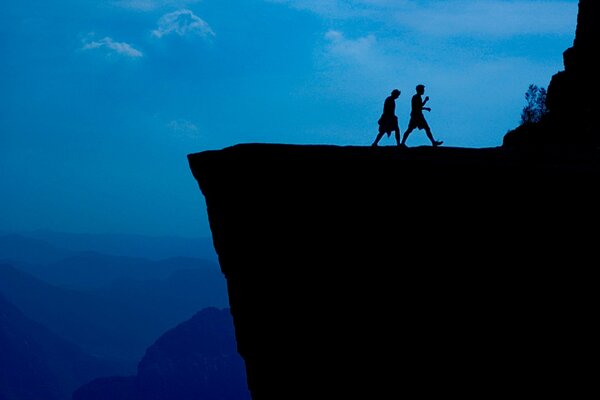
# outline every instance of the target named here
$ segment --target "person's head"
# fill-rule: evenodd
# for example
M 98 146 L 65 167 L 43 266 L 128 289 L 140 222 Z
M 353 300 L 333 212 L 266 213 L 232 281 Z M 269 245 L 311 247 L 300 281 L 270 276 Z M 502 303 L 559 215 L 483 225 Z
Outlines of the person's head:
M 425 86 L 421 84 L 420 84 L 416 86 L 416 92 L 419 94 L 423 94 L 425 90 Z
M 400 96 L 401 92 L 400 90 L 396 89 L 394 89 L 391 93 L 392 97 L 397 98 Z

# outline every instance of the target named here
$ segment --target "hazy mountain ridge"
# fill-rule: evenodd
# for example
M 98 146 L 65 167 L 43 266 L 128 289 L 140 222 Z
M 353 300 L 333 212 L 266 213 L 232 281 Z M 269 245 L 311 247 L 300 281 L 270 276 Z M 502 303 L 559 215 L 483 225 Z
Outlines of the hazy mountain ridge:
M 37 240 L 51 246 L 72 252 L 91 251 L 115 256 L 136 257 L 157 260 L 174 257 L 204 258 L 209 260 L 216 261 L 216 254 L 210 237 L 189 238 L 185 237 L 163 236 L 149 236 L 130 234 L 102 234 L 58 232 L 47 230 L 37 230 L 22 232 L 0 232 L 0 236 L 19 236 L 23 238 Z
M 178 256 L 159 260 L 104 254 L 93 251 L 69 251 L 39 239 L 13 234 L 0 235 L 0 264 L 0 290 L 30 318 L 46 326 L 57 334 L 76 343 L 88 352 L 105 357 L 115 363 L 116 371 L 134 371 L 137 362 L 147 348 L 161 333 L 206 307 L 227 307 L 228 301 L 225 280 L 216 263 L 210 260 Z
M 228 307 L 225 279 L 214 260 L 196 258 L 170 251 L 178 247 L 170 243 L 157 252 L 169 257 L 156 259 L 126 255 L 106 254 L 72 245 L 69 250 L 41 239 L 14 234 L 2 234 L 0 238 L 0 293 L 22 310 L 21 314 L 45 332 L 66 343 L 71 342 L 89 354 L 96 354 L 103 363 L 104 368 L 100 372 L 88 375 L 72 384 L 69 375 L 63 376 L 63 369 L 56 368 L 56 376 L 47 378 L 55 381 L 57 395 L 21 393 L 0 390 L 0 398 L 63 400 L 71 397 L 69 391 L 93 379 L 126 388 L 132 380 L 121 375 L 133 374 L 147 349 L 163 334 L 207 307 Z M 211 360 L 202 361 L 208 369 L 223 369 L 225 361 Z M 49 384 L 34 379 L 31 384 L 34 391 Z M 18 359 L 20 348 L 14 347 L 14 358 L 5 358 L 9 369 L 13 359 Z M 241 380 L 245 383 L 243 362 L 237 360 L 242 369 Z M 215 326 L 230 333 L 234 327 Z M 99 379 L 100 376 L 115 376 L 121 377 Z M 39 379 L 46 379 L 42 370 Z M 60 358 L 61 346 L 55 356 Z M 121 390 L 127 400 L 131 397 Z
M 71 250 L 40 239 L 14 234 L 0 234 L 0 261 L 14 265 L 19 265 L 22 269 L 51 283 L 66 285 L 72 284 L 75 286 L 92 285 L 126 277 L 133 278 L 142 276 L 147 278 L 167 277 L 173 270 L 188 268 L 212 268 L 218 271 L 218 265 L 214 255 L 214 251 L 195 251 L 205 257 L 193 257 L 182 254 L 178 254 L 172 249 L 164 252 L 165 257 L 155 259 L 148 257 L 105 253 L 95 250 L 93 245 L 89 248 L 72 246 L 78 250 Z M 146 248 L 152 248 L 159 238 L 149 238 Z M 70 234 L 66 237 L 75 242 L 76 235 Z M 175 239 L 167 238 L 169 242 Z M 138 242 L 143 239 L 137 237 Z M 156 246 L 160 248 L 170 246 Z
M 22 267 L 31 269 L 27 272 L 56 285 L 83 288 L 98 288 L 106 286 L 117 280 L 129 279 L 140 280 L 165 279 L 171 276 L 176 271 L 186 269 L 202 269 L 208 271 L 219 271 L 217 262 L 201 259 L 182 258 L 184 257 L 166 259 L 158 261 L 139 258 L 107 255 L 100 253 L 88 251 L 89 252 L 80 252 L 59 261 L 44 265 L 40 264 L 27 264 Z
M 139 363 L 137 375 L 128 377 L 105 377 L 97 379 L 79 388 L 73 395 L 73 400 L 103 400 L 107 399 L 120 400 L 163 400 L 167 399 L 188 400 L 243 400 L 250 399 L 243 361 L 237 351 L 232 319 L 229 309 L 219 309 L 210 307 L 200 311 L 188 320 L 181 323 L 158 338 L 154 344 L 148 348 L 144 356 Z
M 145 348 L 144 344 L 153 339 L 152 333 L 146 333 L 151 325 L 153 314 L 140 310 L 136 310 L 124 303 L 100 296 L 92 293 L 54 286 L 6 264 L 0 264 L 0 293 L 21 309 L 28 317 L 46 326 L 56 334 L 77 344 L 90 353 L 102 355 L 111 361 L 117 371 L 132 370 L 131 360 Z
M 72 391 L 93 377 L 108 373 L 113 370 L 103 361 L 84 353 L 78 346 L 58 336 L 40 324 L 28 318 L 12 304 L 5 299 L 0 292 L 0 399 L 20 399 L 67 400 L 71 398 Z
M 220 271 L 209 269 L 190 269 L 176 270 L 165 279 L 128 279 L 116 280 L 97 288 L 74 288 L 50 284 L 23 271 L 17 267 L 0 264 L 0 291 L 23 310 L 29 317 L 47 326 L 60 335 L 78 344 L 88 351 L 113 359 L 120 359 L 131 367 L 156 337 L 172 326 L 188 318 L 200 309 L 210 306 L 227 307 L 228 301 L 224 279 Z
M 45 264 L 55 262 L 69 257 L 73 255 L 72 251 L 61 248 L 51 244 L 43 240 L 30 238 L 19 234 L 11 233 L 5 233 L 0 235 L 0 260 L 11 261 L 16 261 L 34 264 L 43 263 Z

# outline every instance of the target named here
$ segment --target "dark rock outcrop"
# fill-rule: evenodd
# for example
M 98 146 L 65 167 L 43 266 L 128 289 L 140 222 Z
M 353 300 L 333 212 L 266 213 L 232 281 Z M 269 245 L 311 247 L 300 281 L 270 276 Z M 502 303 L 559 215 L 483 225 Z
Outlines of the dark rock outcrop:
M 505 148 L 472 149 L 419 147 L 411 149 L 263 144 L 244 144 L 187 155 L 191 169 L 205 198 L 214 245 L 227 281 L 239 352 L 245 360 L 249 385 L 254 400 L 292 398 L 385 398 L 415 395 L 476 397 L 526 395 L 576 396 L 593 380 L 585 361 L 595 339 L 595 266 L 600 197 L 594 185 L 600 180 L 600 158 L 590 153 L 533 154 Z
M 592 115 L 598 107 L 598 73 L 595 64 L 600 16 L 597 0 L 581 0 L 574 46 L 564 52 L 565 70 L 554 75 L 547 90 L 547 113 L 539 123 L 527 123 L 504 135 L 502 147 L 482 149 L 438 148 L 387 148 L 245 144 L 188 155 L 189 164 L 205 198 L 215 248 L 227 281 L 239 352 L 245 360 L 249 386 L 254 400 L 290 398 L 364 398 L 465 396 L 474 398 L 518 395 L 576 397 L 592 388 L 593 379 L 585 359 L 594 345 L 596 231 L 600 221 L 600 197 L 595 186 L 600 179 L 600 136 Z
M 97 379 L 79 388 L 73 395 L 73 400 L 167 400 L 171 399 L 184 400 L 242 400 L 250 398 L 246 382 L 246 376 L 243 362 L 237 352 L 231 315 L 228 309 L 221 310 L 210 306 L 195 314 L 191 319 L 180 324 L 163 335 L 149 348 L 138 366 L 137 376 L 125 377 L 113 377 Z
M 563 52 L 564 69 L 553 76 L 548 86 L 546 102 L 548 112 L 539 123 L 526 123 L 507 133 L 503 140 L 503 146 L 535 149 L 539 148 L 556 147 L 567 149 L 575 147 L 595 149 L 600 146 L 600 134 L 594 113 L 600 106 L 599 88 L 600 74 L 597 67 L 598 47 L 600 35 L 600 3 L 596 0 L 580 0 L 576 33 L 573 46 Z

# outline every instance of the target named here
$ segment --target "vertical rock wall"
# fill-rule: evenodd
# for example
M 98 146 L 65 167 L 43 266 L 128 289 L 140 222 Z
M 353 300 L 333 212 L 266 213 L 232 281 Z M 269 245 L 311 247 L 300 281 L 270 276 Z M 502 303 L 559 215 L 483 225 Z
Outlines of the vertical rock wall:
M 412 148 L 405 151 L 394 148 L 265 145 L 251 144 L 190 155 L 190 166 L 205 197 L 214 242 L 222 271 L 226 276 L 239 353 L 244 358 L 253 399 L 369 399 L 413 397 L 511 397 L 515 395 L 573 397 L 590 371 L 578 358 L 587 354 L 594 339 L 596 239 L 594 232 L 600 222 L 599 197 L 594 185 L 600 178 L 599 160 L 538 160 L 504 149 Z

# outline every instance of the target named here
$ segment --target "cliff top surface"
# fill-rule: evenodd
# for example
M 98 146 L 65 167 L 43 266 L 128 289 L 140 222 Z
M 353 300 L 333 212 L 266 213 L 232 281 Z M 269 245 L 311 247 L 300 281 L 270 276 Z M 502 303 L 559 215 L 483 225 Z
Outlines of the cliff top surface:
M 383 146 L 377 147 L 310 144 L 242 143 L 218 150 L 207 150 L 187 155 L 196 179 L 202 179 L 201 173 L 206 163 L 216 163 L 243 169 L 251 166 L 278 161 L 278 165 L 271 164 L 275 172 L 278 166 L 300 162 L 308 166 L 316 164 L 332 164 L 344 162 L 393 161 L 415 161 L 462 165 L 500 166 L 563 166 L 573 168 L 595 169 L 599 167 L 600 153 L 595 150 L 576 147 L 544 146 L 532 149 L 506 148 L 502 147 L 474 148 L 443 146 L 439 147 L 423 146 L 400 148 L 393 146 Z M 246 164 L 240 165 L 240 161 Z

